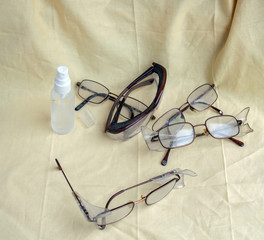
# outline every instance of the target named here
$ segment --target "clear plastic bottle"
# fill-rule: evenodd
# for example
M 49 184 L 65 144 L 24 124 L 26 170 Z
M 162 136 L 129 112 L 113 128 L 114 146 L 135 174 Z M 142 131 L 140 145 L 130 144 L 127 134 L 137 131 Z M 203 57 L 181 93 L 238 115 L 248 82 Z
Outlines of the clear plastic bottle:
M 71 81 L 68 72 L 68 68 L 64 66 L 59 66 L 57 69 L 57 74 L 54 83 L 54 87 L 51 92 L 51 126 L 54 132 L 61 134 L 66 134 L 72 131 L 74 127 L 74 118 L 75 96 L 74 91 L 71 87 Z

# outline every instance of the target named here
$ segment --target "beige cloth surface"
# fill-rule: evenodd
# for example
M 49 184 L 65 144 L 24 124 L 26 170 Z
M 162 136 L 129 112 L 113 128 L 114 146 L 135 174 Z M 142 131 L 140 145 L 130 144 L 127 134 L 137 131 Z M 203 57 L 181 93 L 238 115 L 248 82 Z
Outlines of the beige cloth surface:
M 263 63 L 264 49 L 264 0 L 222 1 L 218 0 L 180 1 L 137 0 L 61 1 L 11 1 L 1 1 L 0 16 L 0 135 L 1 166 L 0 171 L 0 239 L 187 239 L 264 240 L 264 147 L 263 129 L 264 107 L 264 67 Z M 95 80 L 107 86 L 111 91 L 118 93 L 140 74 L 150 66 L 153 61 L 165 66 L 168 74 L 166 87 L 161 104 L 155 115 L 159 116 L 169 109 L 183 104 L 191 91 L 203 83 L 214 83 L 219 97 L 215 105 L 228 114 L 235 115 L 247 106 L 251 108 L 247 121 L 255 131 L 239 139 L 245 142 L 243 149 L 226 140 L 218 140 L 208 137 L 199 138 L 190 146 L 173 150 L 166 168 L 159 165 L 164 153 L 149 151 L 141 134 L 125 142 L 111 140 L 104 132 L 104 125 L 112 103 L 107 101 L 99 105 L 87 104 L 98 122 L 92 128 L 86 128 L 76 113 L 74 130 L 68 135 L 59 135 L 51 131 L 50 124 L 50 94 L 58 65 L 68 65 L 73 88 L 77 81 L 87 78 Z M 190 169 L 198 174 L 196 178 L 185 177 L 186 187 L 182 189 L 175 189 L 162 201 L 152 206 L 138 204 L 130 215 L 122 221 L 110 225 L 103 231 L 96 229 L 94 224 L 86 221 L 79 209 L 61 173 L 55 169 L 55 158 L 59 159 L 76 191 L 93 204 L 103 207 L 110 196 L 120 190 L 175 168 Z M 193 123 L 200 123 L 216 113 L 209 110 L 200 113 L 186 112 L 186 118 Z M 76 104 L 81 101 L 76 92 Z M 141 194 L 138 189 L 136 200 Z

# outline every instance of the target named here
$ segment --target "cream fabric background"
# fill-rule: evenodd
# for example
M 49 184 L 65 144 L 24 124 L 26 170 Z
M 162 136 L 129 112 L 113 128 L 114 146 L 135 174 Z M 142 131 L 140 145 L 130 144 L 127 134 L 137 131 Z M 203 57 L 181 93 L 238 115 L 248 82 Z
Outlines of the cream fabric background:
M 264 85 L 264 67 L 263 63 L 264 49 L 264 0 L 198 0 L 164 0 L 93 0 L 85 1 L 57 0 L 49 1 L 11 0 L 1 1 L 0 14 L 0 154 L 1 161 L 0 176 L 0 239 L 187 239 L 264 240 L 264 176 L 263 149 Z M 159 116 L 171 107 L 179 107 L 193 89 L 204 83 L 215 83 L 219 97 L 215 105 L 226 113 L 235 115 L 247 106 L 252 107 L 247 120 L 255 131 L 240 139 L 246 143 L 243 149 L 226 140 L 216 140 L 210 137 L 201 138 L 188 147 L 172 150 L 167 167 L 162 167 L 159 162 L 165 153 L 148 151 L 141 134 L 125 142 L 113 141 L 102 132 L 111 104 L 110 100 L 98 106 L 90 104 L 89 108 L 98 121 L 92 128 L 86 128 L 76 114 L 74 131 L 64 136 L 53 133 L 50 127 L 50 106 L 49 95 L 52 88 L 57 66 L 68 65 L 73 87 L 76 82 L 86 78 L 101 82 L 114 92 L 118 93 L 147 68 L 154 60 L 166 67 L 168 74 L 167 83 L 161 104 L 155 115 Z M 55 169 L 55 157 L 60 160 L 72 184 L 78 192 L 93 204 L 103 206 L 111 195 L 117 191 L 177 167 L 191 169 L 199 175 L 195 178 L 186 177 L 186 188 L 173 190 L 164 200 L 150 207 L 140 203 L 128 218 L 107 227 L 104 231 L 97 230 L 92 223 L 87 223 L 77 206 L 61 173 Z M 201 123 L 207 118 L 215 114 L 208 110 L 202 113 L 186 112 L 186 118 L 193 123 Z M 81 101 L 76 93 L 76 104 Z

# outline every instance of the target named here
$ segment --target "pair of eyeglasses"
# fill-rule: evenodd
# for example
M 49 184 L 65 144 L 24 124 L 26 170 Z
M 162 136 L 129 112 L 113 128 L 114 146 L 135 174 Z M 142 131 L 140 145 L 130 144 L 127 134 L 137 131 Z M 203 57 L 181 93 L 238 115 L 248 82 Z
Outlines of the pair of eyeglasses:
M 183 112 L 189 109 L 193 111 L 198 111 L 200 112 L 205 110 L 209 108 L 221 115 L 223 115 L 223 112 L 219 109 L 213 106 L 212 106 L 216 100 L 217 100 L 218 96 L 214 88 L 214 84 L 210 85 L 211 84 L 204 84 L 194 90 L 188 97 L 186 102 L 179 108 L 175 108 L 171 109 L 165 113 L 153 123 L 152 128 L 153 131 L 157 131 L 162 128 L 172 124 L 175 123 L 181 122 L 185 122 L 185 118 L 183 114 Z
M 162 96 L 166 81 L 166 69 L 162 66 L 153 62 L 153 66 L 148 69 L 141 75 L 131 83 L 122 91 L 120 95 L 115 94 L 109 91 L 109 89 L 100 83 L 87 79 L 77 83 L 79 96 L 84 100 L 74 109 L 78 111 L 89 102 L 91 103 L 98 104 L 106 100 L 110 100 L 114 102 L 108 116 L 105 128 L 105 132 L 114 139 L 125 140 L 132 137 L 140 132 L 140 127 L 146 125 L 151 118 L 153 118 L 153 112 L 157 107 Z M 152 86 L 157 89 L 153 100 L 149 106 L 131 95 L 143 87 L 142 94 L 144 96 L 148 92 L 143 92 L 145 86 Z
M 207 83 L 198 87 L 188 96 L 187 100 L 179 109 L 182 113 L 188 109 L 189 107 L 192 111 L 194 110 L 199 111 L 203 111 L 209 108 L 210 108 L 218 113 L 222 115 L 223 113 L 221 110 L 213 106 L 212 106 L 215 102 L 217 100 L 218 96 L 214 88 L 215 84 L 207 84 Z
M 180 188 L 184 187 L 184 175 L 188 175 L 193 177 L 198 175 L 196 173 L 190 170 L 186 169 L 185 170 L 175 169 L 135 185 L 121 190 L 110 197 L 106 204 L 104 208 L 102 207 L 98 207 L 89 203 L 76 192 L 71 185 L 69 181 L 58 160 L 55 159 L 58 167 L 62 172 L 66 180 L 72 191 L 72 193 L 77 202 L 79 206 L 81 211 L 89 222 L 94 222 L 99 229 L 105 229 L 106 225 L 114 223 L 124 218 L 130 214 L 134 208 L 136 204 L 145 201 L 146 205 L 150 205 L 154 204 L 158 202 L 169 194 L 173 188 Z M 117 198 L 125 192 L 132 189 L 143 185 L 151 182 L 156 183 L 160 185 L 159 187 L 155 188 L 151 191 L 145 196 L 141 196 L 141 199 L 134 201 L 129 201 L 114 208 L 110 208 L 110 204 Z
M 243 146 L 244 143 L 232 137 L 240 135 L 241 137 L 242 133 L 248 133 L 254 131 L 245 123 L 249 108 L 244 109 L 241 113 L 236 116 L 224 115 L 222 111 L 211 105 L 217 100 L 217 94 L 214 89 L 214 85 L 204 84 L 196 89 L 188 96 L 187 101 L 179 109 L 175 108 L 170 110 L 161 116 L 152 126 L 152 131 L 146 127 L 142 127 L 142 133 L 147 145 L 151 151 L 162 151 L 167 148 L 167 152 L 161 162 L 164 167 L 167 163 L 169 155 L 171 149 L 191 144 L 196 137 L 210 134 L 213 138 L 222 139 L 226 138 L 232 141 L 239 146 Z M 221 115 L 207 119 L 205 123 L 193 126 L 191 123 L 187 123 L 183 114 L 183 112 L 189 108 L 192 110 L 203 111 L 209 107 Z M 195 134 L 195 127 L 199 126 L 205 126 L 204 133 L 200 134 Z
M 153 119 L 153 114 L 158 106 L 163 93 L 166 82 L 166 69 L 162 66 L 156 63 L 153 63 L 152 66 L 136 79 L 125 88 L 116 99 L 109 113 L 106 124 L 105 131 L 110 137 L 116 139 L 121 140 L 125 140 L 130 138 L 134 136 L 140 132 L 140 127 L 144 126 L 148 123 L 150 119 Z M 121 113 L 125 106 L 125 104 L 129 104 L 129 97 L 134 94 L 135 90 L 139 84 L 141 84 L 148 80 L 149 78 L 154 80 L 156 84 L 156 91 L 153 92 L 152 97 L 152 101 L 145 110 L 129 119 L 124 120 L 120 119 Z M 144 97 L 148 95 L 146 91 L 142 92 L 142 96 Z
M 109 100 L 114 102 L 117 98 L 118 96 L 114 93 L 110 92 L 108 88 L 101 84 L 97 82 L 92 80 L 85 79 L 81 82 L 77 82 L 78 89 L 78 93 L 81 98 L 85 100 L 79 104 L 75 109 L 77 112 L 89 102 L 95 104 L 99 104 L 105 101 L 105 100 Z M 122 117 L 126 119 L 130 119 L 132 118 L 139 113 L 140 113 L 146 109 L 147 107 L 144 103 L 134 98 L 128 96 L 129 100 L 129 104 L 124 104 L 124 107 L 122 112 L 120 113 Z M 154 80 L 150 79 L 136 86 L 137 88 L 145 86 L 152 84 Z

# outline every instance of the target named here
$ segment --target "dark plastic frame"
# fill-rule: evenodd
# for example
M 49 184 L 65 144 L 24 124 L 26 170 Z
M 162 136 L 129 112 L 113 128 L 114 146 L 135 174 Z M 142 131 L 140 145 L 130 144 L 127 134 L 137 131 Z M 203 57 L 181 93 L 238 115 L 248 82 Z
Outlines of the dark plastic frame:
M 166 82 L 166 69 L 162 66 L 156 63 L 153 63 L 153 66 L 148 69 L 141 75 L 126 87 L 120 94 L 115 101 L 109 113 L 106 123 L 105 128 L 105 132 L 108 132 L 112 134 L 117 134 L 125 131 L 133 126 L 143 119 L 156 108 L 160 100 L 163 93 Z M 125 99 L 121 100 L 121 104 L 119 103 L 121 98 L 125 96 L 126 96 L 126 94 L 130 89 L 148 76 L 152 74 L 153 73 L 157 73 L 159 77 L 159 82 L 158 87 L 155 98 L 148 108 L 144 111 L 133 118 L 123 122 L 117 123 L 122 105 L 122 100 L 124 103 Z M 117 106 L 117 104 L 120 104 L 118 108 L 114 116 L 114 112 Z

